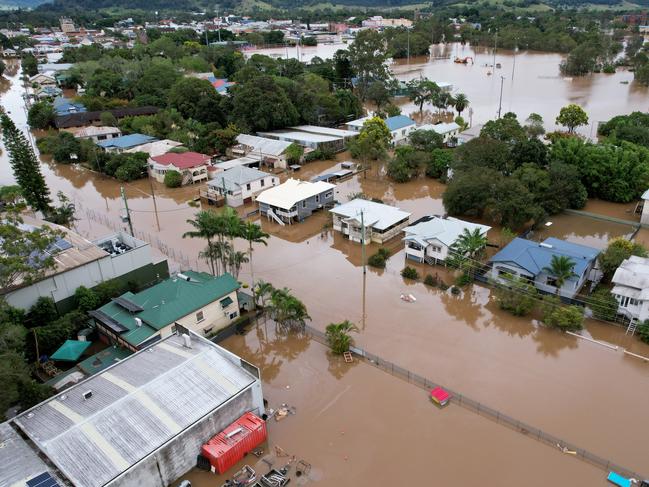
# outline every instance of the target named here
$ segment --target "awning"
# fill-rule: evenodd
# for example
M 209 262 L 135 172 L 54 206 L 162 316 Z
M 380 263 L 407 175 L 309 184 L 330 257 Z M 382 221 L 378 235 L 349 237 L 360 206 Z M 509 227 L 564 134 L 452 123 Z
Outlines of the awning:
M 226 308 L 232 304 L 233 302 L 232 298 L 228 296 L 229 297 L 227 297 L 220 301 L 222 308 Z
M 78 360 L 81 356 L 91 344 L 91 342 L 74 340 L 66 340 L 64 344 L 55 352 L 49 357 L 53 360 L 62 361 L 69 361 L 73 362 Z

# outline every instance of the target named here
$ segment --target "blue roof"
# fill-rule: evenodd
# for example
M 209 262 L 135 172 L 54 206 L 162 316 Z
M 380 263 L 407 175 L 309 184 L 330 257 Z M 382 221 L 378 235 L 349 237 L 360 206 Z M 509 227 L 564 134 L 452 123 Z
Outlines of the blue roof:
M 408 117 L 403 115 L 399 115 L 397 116 L 390 117 L 385 120 L 386 125 L 390 131 L 394 131 L 411 125 L 416 125 L 415 121 Z
M 491 258 L 490 262 L 512 263 L 524 269 L 535 276 L 541 273 L 544 267 L 549 267 L 553 256 L 567 256 L 575 262 L 574 271 L 577 275 L 582 275 L 591 262 L 596 259 L 600 251 L 594 248 L 573 243 L 551 237 L 540 243 L 520 238 L 516 238 Z
M 83 104 L 74 102 L 68 98 L 62 97 L 56 97 L 53 102 L 53 106 L 58 116 L 67 115 L 73 113 L 86 112 L 86 108 Z
M 98 142 L 97 145 L 105 149 L 110 148 L 114 148 L 127 149 L 158 140 L 154 137 L 136 133 L 137 134 L 132 134 Z

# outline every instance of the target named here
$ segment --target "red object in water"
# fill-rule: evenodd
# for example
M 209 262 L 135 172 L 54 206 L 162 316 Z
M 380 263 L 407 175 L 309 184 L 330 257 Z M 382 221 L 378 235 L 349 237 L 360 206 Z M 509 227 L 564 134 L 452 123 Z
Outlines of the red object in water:
M 219 474 L 224 473 L 244 457 L 244 455 L 256 448 L 256 447 L 267 439 L 266 422 L 252 413 L 248 412 L 211 439 L 203 445 L 201 451 L 203 456 L 209 459 L 210 463 Z
M 430 391 L 430 396 L 432 400 L 436 403 L 441 406 L 445 406 L 450 400 L 452 396 L 449 392 L 440 387 L 436 387 Z

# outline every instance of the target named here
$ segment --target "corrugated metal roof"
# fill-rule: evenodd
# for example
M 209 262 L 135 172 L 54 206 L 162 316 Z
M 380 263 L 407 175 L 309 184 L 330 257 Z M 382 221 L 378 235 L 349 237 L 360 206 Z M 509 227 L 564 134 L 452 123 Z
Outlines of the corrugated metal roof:
M 156 138 L 148 135 L 136 133 L 137 134 L 132 134 L 114 138 L 98 142 L 97 145 L 103 148 L 117 148 L 128 149 L 157 140 Z
M 288 210 L 297 203 L 311 197 L 334 189 L 335 185 L 321 181 L 314 183 L 290 178 L 282 184 L 268 189 L 260 194 L 257 198 L 257 202 Z
M 192 334 L 191 348 L 184 347 L 180 336 L 173 335 L 95 375 L 17 417 L 13 421 L 74 485 L 89 487 L 102 486 L 172 439 L 179 433 L 255 382 L 255 377 L 244 369 L 235 357 L 209 341 Z M 86 391 L 92 391 L 92 396 L 86 400 L 82 395 Z
M 335 207 L 329 212 L 348 218 L 353 218 L 360 223 L 362 211 L 363 215 L 363 220 L 366 227 L 370 226 L 378 230 L 383 230 L 410 217 L 411 213 L 403 211 L 398 208 L 384 204 L 375 202 L 368 200 L 357 198 L 341 205 Z
M 291 144 L 291 142 L 277 140 L 246 134 L 240 134 L 237 138 L 238 143 L 252 148 L 252 152 L 260 152 L 264 155 L 280 156 Z
M 231 191 L 239 191 L 241 187 L 249 183 L 272 176 L 272 175 L 256 169 L 241 165 L 239 165 L 222 172 L 216 174 L 214 179 L 208 183 L 208 186 L 221 189 L 225 186 L 226 190 Z
M 484 225 L 468 222 L 452 217 L 445 218 L 435 217 L 430 219 L 405 228 L 403 232 L 407 235 L 403 240 L 415 240 L 422 244 L 426 245 L 428 240 L 436 239 L 447 246 L 451 246 L 463 232 L 465 229 L 472 231 L 479 228 L 481 234 L 486 234 L 491 227 Z
M 388 117 L 385 122 L 389 130 L 392 131 L 398 130 L 409 126 L 416 125 L 415 121 L 408 117 L 403 115 L 397 115 L 399 116 Z

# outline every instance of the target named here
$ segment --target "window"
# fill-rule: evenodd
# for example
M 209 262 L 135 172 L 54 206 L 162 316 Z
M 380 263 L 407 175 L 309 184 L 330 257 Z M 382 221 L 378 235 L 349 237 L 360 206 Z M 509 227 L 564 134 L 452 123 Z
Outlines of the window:
M 200 311 L 196 313 L 196 322 L 198 323 L 204 320 L 204 315 L 203 311 Z
M 230 320 L 234 319 L 238 316 L 238 312 L 234 311 L 236 312 L 233 312 L 229 314 L 229 318 Z
M 260 182 L 261 187 L 264 187 L 265 185 L 265 180 L 263 179 L 261 179 Z
M 220 301 L 220 302 L 222 309 L 224 309 L 231 305 L 233 302 L 232 298 L 231 298 L 228 296 Z
M 432 252 L 439 253 L 441 252 L 442 248 L 438 246 L 434 245 L 431 245 L 431 248 Z
M 306 208 L 306 200 L 303 200 L 302 203 L 302 207 L 305 208 Z
M 421 250 L 421 246 L 415 242 L 408 242 L 408 247 L 415 250 Z
M 251 184 L 249 183 L 246 184 L 246 189 L 249 191 L 251 188 Z
M 557 287 L 557 279 L 553 277 L 548 277 L 546 281 L 546 284 L 553 287 Z
M 203 329 L 203 333 L 206 334 L 212 331 L 213 327 L 211 326 Z
M 320 201 L 320 195 L 316 195 L 315 198 L 316 203 L 319 203 Z
M 328 199 L 333 197 L 333 191 L 328 191 L 330 192 L 325 193 L 325 199 Z

